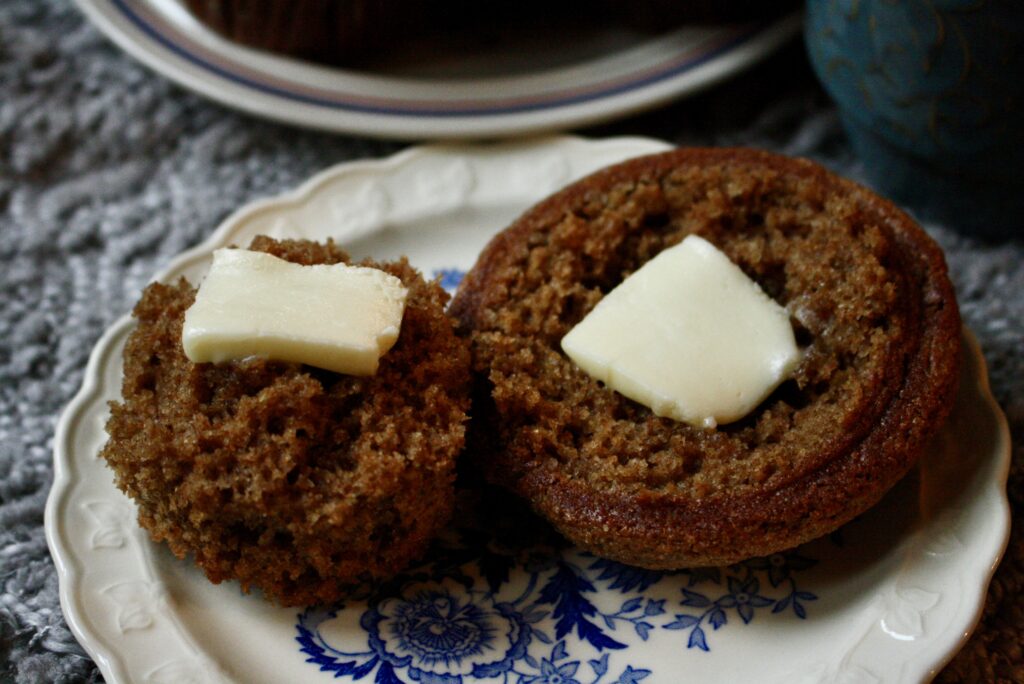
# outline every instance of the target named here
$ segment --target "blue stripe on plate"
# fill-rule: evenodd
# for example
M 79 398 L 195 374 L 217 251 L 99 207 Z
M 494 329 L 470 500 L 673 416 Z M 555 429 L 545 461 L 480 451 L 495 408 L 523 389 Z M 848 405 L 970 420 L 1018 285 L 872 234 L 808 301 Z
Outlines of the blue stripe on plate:
M 365 104 L 352 99 L 331 99 L 304 94 L 258 81 L 220 66 L 188 50 L 167 36 L 132 9 L 126 0 L 111 0 L 113 6 L 141 31 L 168 50 L 191 63 L 224 79 L 261 92 L 286 99 L 322 107 L 362 113 L 417 117 L 446 117 L 493 116 L 550 109 L 597 100 L 628 92 L 668 79 L 697 67 L 734 48 L 762 30 L 764 24 L 752 24 L 724 43 L 690 60 L 644 77 L 592 91 L 539 102 L 529 102 L 487 107 L 459 107 L 457 102 L 448 103 L 448 107 L 426 105 L 405 107 Z

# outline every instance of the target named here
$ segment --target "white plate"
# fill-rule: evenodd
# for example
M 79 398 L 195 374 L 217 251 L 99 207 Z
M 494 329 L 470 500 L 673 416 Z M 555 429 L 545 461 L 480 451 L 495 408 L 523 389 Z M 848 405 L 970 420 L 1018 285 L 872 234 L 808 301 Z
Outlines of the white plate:
M 1005 491 L 1010 455 L 1006 421 L 989 393 L 982 356 L 968 333 L 961 389 L 952 417 L 922 462 L 880 505 L 836 534 L 792 552 L 716 570 L 661 575 L 601 561 L 570 550 L 558 556 L 502 555 L 500 544 L 486 547 L 486 565 L 472 562 L 446 569 L 440 556 L 418 574 L 403 577 L 394 596 L 377 604 L 354 600 L 334 613 L 276 608 L 232 584 L 212 585 L 187 561 L 179 561 L 136 527 L 134 505 L 113 487 L 111 473 L 97 455 L 105 439 L 106 402 L 120 394 L 121 348 L 131 327 L 127 316 L 106 332 L 92 353 L 83 387 L 61 419 L 55 443 L 55 480 L 47 508 L 46 533 L 59 573 L 62 605 L 70 627 L 110 682 L 235 681 L 239 682 L 350 681 L 363 672 L 363 682 L 554 682 L 675 682 L 683 671 L 688 681 L 920 682 L 936 672 L 963 643 L 979 617 L 987 585 L 1009 535 L 1009 511 Z M 623 158 L 664 149 L 664 143 L 633 138 L 592 141 L 562 137 L 494 146 L 440 146 L 411 149 L 389 159 L 344 164 L 319 174 L 293 193 L 246 207 L 228 218 L 207 242 L 177 258 L 159 278 L 200 277 L 213 248 L 230 243 L 245 244 L 255 233 L 337 239 L 357 254 L 389 258 L 404 254 L 427 273 L 468 269 L 488 237 L 533 202 L 569 180 Z
M 613 31 L 585 42 L 555 41 L 489 56 L 489 60 L 443 60 L 434 68 L 370 71 L 319 66 L 246 48 L 223 39 L 197 22 L 174 0 L 76 0 L 88 17 L 121 48 L 163 75 L 218 102 L 263 117 L 314 128 L 373 136 L 409 139 L 503 137 L 592 124 L 648 108 L 706 87 L 761 59 L 799 31 L 803 17 L 798 13 L 769 23 L 687 27 L 649 39 Z

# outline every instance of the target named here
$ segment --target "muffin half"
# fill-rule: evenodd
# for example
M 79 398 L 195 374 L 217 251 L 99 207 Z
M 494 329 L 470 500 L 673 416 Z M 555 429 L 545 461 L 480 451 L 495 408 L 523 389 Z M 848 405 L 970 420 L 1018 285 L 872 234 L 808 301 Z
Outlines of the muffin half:
M 602 556 L 652 569 L 722 564 L 785 549 L 827 533 L 869 508 L 911 468 L 950 411 L 956 389 L 960 332 L 959 314 L 940 249 L 910 218 L 891 203 L 809 161 L 743 149 L 682 149 L 625 162 L 595 173 L 538 204 L 492 240 L 462 284 L 451 309 L 471 347 L 476 384 L 471 457 L 488 478 L 526 498 L 571 541 Z M 739 422 L 708 429 L 655 416 L 650 409 L 603 386 L 575 366 L 560 348 L 560 340 L 609 292 L 655 255 L 695 233 L 721 250 L 790 314 L 803 355 L 795 374 Z
M 123 401 L 112 403 L 108 441 L 101 454 L 115 472 L 117 485 L 138 504 L 139 523 L 180 557 L 190 554 L 213 582 L 237 578 L 245 589 L 256 586 L 277 603 L 295 605 L 333 601 L 354 581 L 392 576 L 418 557 L 452 514 L 455 460 L 463 446 L 469 396 L 468 351 L 443 310 L 448 296 L 404 261 L 372 265 L 398 277 L 409 291 L 398 342 L 381 358 L 376 375 L 361 377 L 342 375 L 300 364 L 251 358 L 221 363 L 191 363 L 182 352 L 183 315 L 195 298 L 195 289 L 183 279 L 174 285 L 150 284 L 133 312 L 138 324 L 125 345 Z M 256 238 L 250 247 L 302 265 L 347 262 L 348 256 L 334 245 Z

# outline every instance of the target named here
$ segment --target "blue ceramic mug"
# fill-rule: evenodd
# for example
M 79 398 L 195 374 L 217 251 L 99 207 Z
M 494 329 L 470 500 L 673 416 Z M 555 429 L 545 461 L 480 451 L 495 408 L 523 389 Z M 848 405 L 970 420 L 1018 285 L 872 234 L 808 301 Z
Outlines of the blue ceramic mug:
M 1024 0 L 807 0 L 806 39 L 810 58 L 820 80 L 836 103 L 852 145 L 863 160 L 869 179 L 878 189 L 927 217 L 940 219 L 962 229 L 992 235 L 1007 234 L 1024 235 L 1024 13 Z

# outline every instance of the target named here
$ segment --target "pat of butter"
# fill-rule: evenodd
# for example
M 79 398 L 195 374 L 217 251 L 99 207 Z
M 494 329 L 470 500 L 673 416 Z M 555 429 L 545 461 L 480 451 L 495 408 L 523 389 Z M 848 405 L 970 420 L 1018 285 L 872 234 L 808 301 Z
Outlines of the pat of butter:
M 264 253 L 238 249 L 221 249 L 214 251 L 212 267 L 198 290 L 194 303 L 185 313 L 182 340 L 186 356 L 193 362 L 218 362 L 252 356 L 302 363 L 349 375 L 373 375 L 381 357 L 397 341 L 408 291 L 398 278 L 378 269 L 341 264 L 301 266 Z
M 750 412 L 793 372 L 801 358 L 787 312 L 767 295 L 719 250 L 701 237 L 689 236 L 682 243 L 662 251 L 610 292 L 562 340 L 562 349 L 587 374 L 629 398 L 648 406 L 656 414 L 705 428 L 738 420 Z

